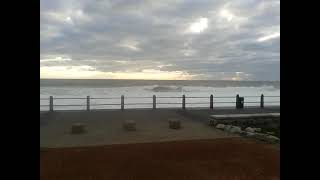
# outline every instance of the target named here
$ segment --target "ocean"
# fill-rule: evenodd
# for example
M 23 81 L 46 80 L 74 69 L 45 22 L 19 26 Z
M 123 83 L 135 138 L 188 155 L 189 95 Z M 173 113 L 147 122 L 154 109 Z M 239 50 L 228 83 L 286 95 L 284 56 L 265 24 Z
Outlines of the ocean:
M 120 98 L 123 94 L 125 98 L 125 108 L 152 108 L 152 97 L 154 94 L 157 98 L 157 108 L 177 107 L 181 107 L 182 95 L 186 95 L 186 108 L 191 107 L 209 107 L 210 95 L 214 95 L 214 107 L 230 107 L 235 106 L 235 98 L 237 94 L 245 98 L 245 106 L 259 106 L 260 99 L 260 95 L 264 93 L 265 99 L 265 106 L 280 105 L 280 81 L 226 81 L 204 80 L 104 80 L 100 79 L 92 80 L 73 80 L 51 79 L 40 79 L 40 111 L 45 111 L 49 109 L 49 96 L 53 96 L 54 100 L 54 110 L 77 110 L 86 109 L 86 97 L 95 98 L 112 98 L 110 99 L 90 99 L 91 109 L 120 109 Z M 64 98 L 85 98 L 83 99 L 62 99 Z M 84 105 L 82 106 L 65 106 L 67 105 Z M 100 104 L 111 104 L 109 105 L 98 105 Z M 144 104 L 134 104 L 136 103 L 146 103 Z

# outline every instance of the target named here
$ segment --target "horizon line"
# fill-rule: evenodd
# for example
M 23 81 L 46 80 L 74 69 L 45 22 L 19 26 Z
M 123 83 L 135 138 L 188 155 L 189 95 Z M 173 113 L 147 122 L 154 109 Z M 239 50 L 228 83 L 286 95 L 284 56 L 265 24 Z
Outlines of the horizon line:
M 239 81 L 255 82 L 259 81 L 266 82 L 280 82 L 280 80 L 220 80 L 206 79 L 208 80 L 202 79 L 190 79 L 188 80 L 184 79 L 184 80 L 182 79 L 178 80 L 180 79 L 175 80 L 171 79 L 68 79 L 52 78 L 40 78 L 40 80 L 130 80 L 137 81 L 135 80 L 146 81 L 224 81 L 241 82 Z

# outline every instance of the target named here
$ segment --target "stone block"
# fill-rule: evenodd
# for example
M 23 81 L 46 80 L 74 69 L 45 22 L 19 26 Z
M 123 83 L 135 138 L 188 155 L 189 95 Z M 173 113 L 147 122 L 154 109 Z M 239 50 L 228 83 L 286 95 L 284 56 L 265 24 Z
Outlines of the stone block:
M 85 133 L 85 125 L 81 123 L 76 123 L 72 125 L 71 132 L 73 134 L 81 134 Z
M 180 129 L 181 128 L 181 124 L 179 119 L 169 119 L 169 128 L 174 129 Z
M 125 120 L 123 123 L 123 128 L 127 131 L 136 131 L 136 125 L 135 121 L 131 120 Z

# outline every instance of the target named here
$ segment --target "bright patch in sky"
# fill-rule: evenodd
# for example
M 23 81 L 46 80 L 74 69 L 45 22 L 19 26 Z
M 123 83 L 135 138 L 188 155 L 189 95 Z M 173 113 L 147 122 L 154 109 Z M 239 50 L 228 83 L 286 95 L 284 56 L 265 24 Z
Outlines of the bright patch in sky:
M 280 33 L 275 33 L 270 35 L 264 36 L 262 37 L 257 40 L 257 41 L 261 42 L 276 38 L 280 37 Z
M 196 50 L 190 49 L 185 49 L 181 50 L 181 53 L 185 56 L 192 56 L 196 54 Z
M 225 9 L 224 9 L 220 11 L 220 16 L 226 19 L 228 19 L 226 20 L 230 22 L 233 18 L 234 16 L 232 13 Z
M 69 15 L 66 19 L 67 24 L 68 23 L 71 23 L 72 25 L 73 22 L 71 17 Z
M 176 79 L 185 80 L 191 79 L 195 76 L 183 71 L 164 71 L 153 69 L 145 69 L 140 72 L 124 72 L 120 71 L 114 72 L 105 72 L 99 71 L 94 68 L 90 66 L 49 66 L 45 67 L 40 67 L 40 77 L 42 78 L 75 79 L 81 78 L 82 79 L 147 79 L 152 80 L 150 79 L 159 80 L 178 80 Z
M 59 62 L 65 61 L 69 61 L 73 60 L 69 58 L 57 57 L 55 58 L 47 59 L 43 59 L 39 62 Z
M 131 40 L 128 40 L 123 42 L 118 46 L 126 48 L 133 51 L 138 51 L 142 50 L 137 46 L 139 46 L 139 42 Z
M 166 65 L 159 65 L 156 67 L 161 68 L 165 67 L 174 66 L 172 64 L 168 64 Z
M 40 77 L 43 78 L 67 78 L 73 79 L 82 78 L 86 78 L 95 76 L 97 73 L 93 67 L 84 65 L 85 66 L 49 66 L 41 67 L 40 70 Z
M 208 18 L 199 18 L 196 22 L 192 23 L 189 28 L 189 32 L 194 33 L 200 33 L 204 31 L 206 28 L 207 30 L 208 24 Z

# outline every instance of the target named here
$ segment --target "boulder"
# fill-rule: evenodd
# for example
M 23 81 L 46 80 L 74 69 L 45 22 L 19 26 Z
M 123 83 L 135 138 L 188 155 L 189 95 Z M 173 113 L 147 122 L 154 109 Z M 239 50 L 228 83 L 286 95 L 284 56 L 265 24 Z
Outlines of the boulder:
M 253 128 L 255 132 L 261 132 L 261 128 Z
M 245 131 L 253 133 L 255 132 L 255 129 L 250 127 L 246 127 L 248 128 L 245 128 Z
M 280 142 L 280 139 L 278 137 L 270 135 L 268 135 L 267 137 L 266 135 L 266 139 L 268 142 L 275 143 Z
M 85 125 L 81 123 L 76 123 L 72 125 L 71 132 L 73 134 L 80 134 L 85 133 Z
M 243 136 L 246 136 L 248 132 L 244 131 L 241 131 L 239 134 Z
M 179 119 L 169 119 L 169 128 L 174 129 L 180 129 L 181 128 L 181 124 Z
M 239 134 L 241 132 L 241 128 L 237 126 L 232 126 L 229 130 L 230 133 L 234 133 Z
M 254 137 L 255 135 L 255 133 L 250 132 L 246 132 L 246 136 L 249 137 Z
M 267 141 L 268 141 L 267 135 L 268 136 L 267 134 L 260 133 L 256 133 L 255 132 L 254 137 L 260 140 Z
M 266 132 L 266 134 L 272 135 L 276 134 L 273 132 Z
M 123 128 L 127 131 L 135 131 L 136 129 L 136 125 L 135 121 L 131 120 L 125 120 L 123 123 Z
M 233 127 L 230 125 L 225 125 L 224 130 L 224 131 L 228 131 Z
M 223 124 L 217 124 L 216 128 L 218 129 L 222 129 L 222 131 L 225 127 L 225 125 Z
M 247 132 L 246 135 L 248 137 L 252 137 L 256 139 L 271 143 L 275 143 L 280 142 L 280 139 L 274 136 L 266 134 L 261 133 L 257 133 Z

